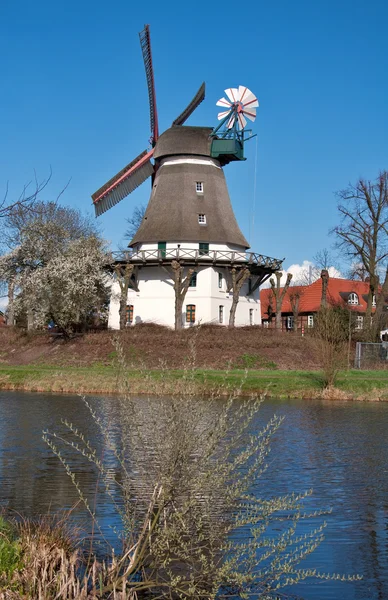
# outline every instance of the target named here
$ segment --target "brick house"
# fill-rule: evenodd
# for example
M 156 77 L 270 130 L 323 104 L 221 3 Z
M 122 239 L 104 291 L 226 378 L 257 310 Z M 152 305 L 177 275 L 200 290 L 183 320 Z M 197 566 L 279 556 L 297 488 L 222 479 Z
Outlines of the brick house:
M 297 324 L 298 330 L 303 327 L 305 331 L 314 326 L 314 317 L 320 308 L 322 295 L 322 279 L 320 278 L 312 284 L 304 286 L 290 286 L 287 291 L 283 300 L 281 312 L 282 330 L 289 331 L 294 329 L 294 314 L 293 307 L 299 301 Z M 365 313 L 367 308 L 367 303 L 369 287 L 369 282 L 335 278 L 328 278 L 327 293 L 327 305 L 348 307 L 355 315 L 355 327 L 359 330 L 363 329 Z M 261 290 L 260 295 L 262 319 L 262 325 L 266 327 L 275 328 L 276 306 L 271 287 Z M 372 310 L 373 313 L 376 304 L 374 299 Z M 386 303 L 388 309 L 388 297 Z

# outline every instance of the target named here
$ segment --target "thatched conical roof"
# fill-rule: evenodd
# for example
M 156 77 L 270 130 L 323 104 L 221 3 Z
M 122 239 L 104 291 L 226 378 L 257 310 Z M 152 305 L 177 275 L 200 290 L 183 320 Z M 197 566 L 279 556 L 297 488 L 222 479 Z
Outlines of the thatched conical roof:
M 200 127 L 176 126 L 165 131 L 158 139 L 154 153 L 156 172 L 150 199 L 143 221 L 130 245 L 142 243 L 156 243 L 161 241 L 182 243 L 187 242 L 202 242 L 228 244 L 244 248 L 250 247 L 238 225 L 231 204 L 224 174 L 219 161 L 210 157 L 211 137 L 212 128 Z M 206 224 L 199 224 L 199 215 L 206 215 Z M 197 182 L 202 182 L 203 193 L 197 193 Z

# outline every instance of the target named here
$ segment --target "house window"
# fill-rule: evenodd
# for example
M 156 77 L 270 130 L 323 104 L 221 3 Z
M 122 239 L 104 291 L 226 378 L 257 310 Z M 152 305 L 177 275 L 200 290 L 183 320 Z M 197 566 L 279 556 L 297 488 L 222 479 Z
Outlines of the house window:
M 126 308 L 126 323 L 132 323 L 133 321 L 133 314 L 134 306 L 132 305 L 127 305 Z
M 250 308 L 252 309 L 249 309 L 249 323 L 250 325 L 254 325 L 254 309 Z
M 348 304 L 353 305 L 358 305 L 359 303 L 358 295 L 355 293 L 353 292 L 349 294 L 348 299 Z
M 223 277 L 222 273 L 218 273 L 218 288 L 221 289 L 223 288 Z
M 293 329 L 294 325 L 294 317 L 292 316 L 288 316 L 286 319 L 286 326 L 287 330 L 289 330 Z
M 224 323 L 224 306 L 220 305 L 219 308 L 219 323 L 222 324 Z
M 161 258 L 165 258 L 166 256 L 166 242 L 158 242 L 158 256 Z
M 312 315 L 308 315 L 307 320 L 307 324 L 308 328 L 312 328 L 314 325 L 314 316 Z
M 209 253 L 209 243 L 199 243 L 199 255 L 201 256 L 210 254 Z
M 363 325 L 364 317 L 360 315 L 357 315 L 356 320 L 356 324 L 355 326 L 356 330 L 361 330 L 363 329 Z
M 197 284 L 197 272 L 194 272 L 191 277 L 191 279 L 189 285 L 190 288 L 196 288 Z
M 190 304 L 186 306 L 186 322 L 189 323 L 195 323 L 195 312 L 196 306 L 192 304 Z
M 198 217 L 198 223 L 201 224 L 206 224 L 206 215 L 204 214 L 199 214 Z
M 203 182 L 196 182 L 196 192 L 199 193 L 203 193 L 204 189 L 203 188 Z

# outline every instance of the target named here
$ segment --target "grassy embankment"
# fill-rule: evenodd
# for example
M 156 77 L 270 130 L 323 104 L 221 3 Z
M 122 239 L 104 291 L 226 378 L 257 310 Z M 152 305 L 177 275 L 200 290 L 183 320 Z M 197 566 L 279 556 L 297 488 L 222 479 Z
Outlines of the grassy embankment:
M 241 385 L 241 392 L 265 392 L 274 397 L 296 397 L 303 398 L 322 397 L 323 384 L 313 340 L 308 336 L 303 337 L 266 330 L 257 327 L 229 329 L 212 326 L 204 326 L 178 332 L 154 325 L 140 325 L 120 333 L 102 332 L 80 336 L 68 342 L 43 334 L 33 336 L 5 328 L 0 329 L 0 389 L 16 389 L 29 391 L 83 393 L 115 393 L 117 389 L 117 377 L 115 344 L 121 347 L 128 367 L 127 375 L 132 393 L 178 393 L 185 383 L 184 376 L 192 377 L 199 394 L 219 389 L 225 393 Z M 323 397 L 349 399 L 388 400 L 388 370 L 356 371 L 341 371 L 336 384 L 336 390 L 323 393 Z
M 247 370 L 211 370 L 197 369 L 191 373 L 180 370 L 155 370 L 145 371 L 138 369 L 129 369 L 127 373 L 130 390 L 134 393 L 156 393 L 171 394 L 178 393 L 185 382 L 184 377 L 192 377 L 199 394 L 218 390 L 226 394 L 232 389 L 241 387 L 241 393 L 257 392 L 266 392 L 270 397 L 289 398 L 311 398 L 322 397 L 344 399 L 362 399 L 376 401 L 388 401 L 387 371 L 346 371 L 339 374 L 335 390 L 326 393 L 322 392 L 322 378 L 319 372 L 309 371 Z M 103 393 L 114 394 L 117 390 L 117 371 L 113 366 L 65 367 L 24 365 L 22 366 L 0 366 L 0 389 L 66 393 Z

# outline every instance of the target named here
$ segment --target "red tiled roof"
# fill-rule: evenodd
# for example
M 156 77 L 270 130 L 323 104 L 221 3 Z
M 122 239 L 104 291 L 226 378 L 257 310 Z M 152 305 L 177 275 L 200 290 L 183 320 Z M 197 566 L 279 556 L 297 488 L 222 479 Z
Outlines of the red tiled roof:
M 327 294 L 327 300 L 329 304 L 346 306 L 356 312 L 365 313 L 367 306 L 367 297 L 369 289 L 369 282 L 364 282 L 352 280 L 335 278 L 329 278 Z M 304 286 L 292 286 L 288 288 L 282 306 L 282 313 L 292 313 L 292 308 L 290 300 L 290 295 L 300 291 L 299 313 L 313 313 L 318 311 L 320 307 L 322 290 L 322 279 L 320 278 L 310 285 Z M 271 300 L 272 309 L 275 313 L 275 302 L 272 296 L 272 288 L 267 288 L 260 291 L 261 309 L 262 319 L 268 318 L 268 308 Z M 347 298 L 352 291 L 358 295 L 359 305 L 348 305 Z

